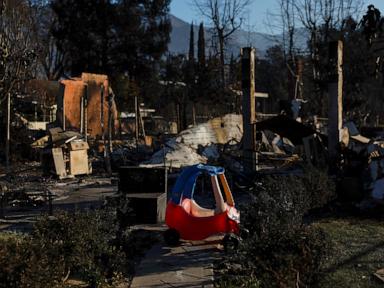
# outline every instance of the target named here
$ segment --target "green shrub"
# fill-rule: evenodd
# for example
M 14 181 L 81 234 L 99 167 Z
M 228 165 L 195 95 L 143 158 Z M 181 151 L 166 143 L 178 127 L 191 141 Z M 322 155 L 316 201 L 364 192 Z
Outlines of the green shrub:
M 280 231 L 289 231 L 294 227 L 302 223 L 302 218 L 304 214 L 308 209 L 308 201 L 305 188 L 300 178 L 292 176 L 269 176 L 264 179 L 262 183 L 257 186 L 256 191 L 252 196 L 253 201 L 245 206 L 240 208 L 241 212 L 241 224 L 251 232 L 261 236 L 277 229 Z
M 269 234 L 267 238 L 260 239 L 254 235 L 242 243 L 238 251 L 234 254 L 229 256 L 218 266 L 221 276 L 219 282 L 220 287 L 311 287 L 316 282 L 321 264 L 327 257 L 330 246 L 330 241 L 321 229 L 310 227 L 299 227 L 289 233 L 281 234 Z
M 25 247 L 25 238 L 21 236 L 14 235 L 10 235 L 2 234 L 2 237 L 0 237 L 0 287 L 16 287 L 20 286 L 20 275 L 25 268 L 25 259 L 24 253 Z
M 330 179 L 327 171 L 319 169 L 311 165 L 307 165 L 303 167 L 305 172 L 301 178 L 308 194 L 309 200 L 309 204 L 310 209 L 319 208 L 323 207 L 325 205 L 330 201 L 335 199 L 337 195 L 336 192 L 336 186 L 334 180 Z
M 124 266 L 125 257 L 120 248 L 114 245 L 111 245 L 116 235 L 116 227 L 113 220 L 115 215 L 104 211 L 91 212 L 87 212 L 71 214 L 63 212 L 55 216 L 54 218 L 48 217 L 42 219 L 36 223 L 32 236 L 35 243 L 40 246 L 45 246 L 55 259 L 62 258 L 64 264 L 66 273 L 72 273 L 80 276 L 93 286 L 99 286 L 106 279 L 110 279 L 115 271 L 120 267 Z
M 0 238 L 0 287 L 64 287 L 66 278 L 73 276 L 87 283 L 91 287 L 114 287 L 116 278 L 122 278 L 122 275 L 131 275 L 133 265 L 122 248 L 131 246 L 121 241 L 130 241 L 129 232 L 123 234 L 127 236 L 123 239 L 116 239 L 117 227 L 114 220 L 115 216 L 112 211 L 96 211 L 70 214 L 62 212 L 52 217 L 44 217 L 35 224 L 32 235 L 7 238 Z M 131 257 L 135 252 L 130 252 Z
M 252 195 L 253 201 L 244 207 L 240 208 L 242 215 L 241 221 L 243 226 L 252 232 L 257 233 L 260 237 L 276 230 L 282 233 L 289 231 L 302 224 L 303 216 L 313 209 L 322 207 L 335 198 L 336 194 L 335 189 L 335 185 L 329 178 L 326 172 L 307 165 L 304 169 L 305 173 L 299 176 L 295 175 L 288 175 L 268 176 L 262 179 L 262 182 L 257 184 Z
M 333 183 L 328 178 L 326 173 L 311 167 L 306 167 L 304 175 L 300 176 L 287 175 L 283 176 L 268 176 L 256 185 L 251 202 L 240 208 L 242 226 L 250 231 L 249 237 L 241 243 L 239 250 L 227 256 L 224 262 L 219 264 L 218 269 L 221 276 L 218 283 L 222 287 L 308 287 L 314 284 L 319 273 L 320 264 L 325 260 L 330 250 L 330 241 L 321 229 L 303 225 L 303 217 L 309 210 L 323 206 L 334 198 L 335 192 Z

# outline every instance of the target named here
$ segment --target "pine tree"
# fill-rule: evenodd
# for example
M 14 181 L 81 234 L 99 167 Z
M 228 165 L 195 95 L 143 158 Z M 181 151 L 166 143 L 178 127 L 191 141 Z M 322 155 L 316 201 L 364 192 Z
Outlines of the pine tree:
M 194 42 L 194 29 L 193 24 L 192 22 L 190 28 L 190 32 L 189 49 L 188 60 L 186 64 L 185 77 L 185 81 L 190 89 L 188 90 L 191 90 L 193 85 L 194 85 L 195 75 L 195 60 L 194 53 L 195 55 Z
M 53 29 L 53 35 L 56 40 L 56 44 L 59 51 L 66 54 L 68 60 L 65 64 L 65 70 L 71 74 L 76 76 L 85 71 L 100 73 L 107 73 L 110 71 L 109 66 L 109 48 L 111 39 L 109 35 L 112 28 L 113 5 L 110 1 L 102 0 L 93 1 L 91 6 L 87 1 L 82 0 L 78 1 L 74 0 L 53 0 L 51 6 L 57 18 L 57 23 Z
M 204 26 L 202 22 L 201 22 L 199 27 L 198 42 L 198 61 L 199 67 L 200 69 L 205 67 L 206 66 L 205 51 L 205 37 Z
M 190 26 L 190 34 L 189 51 L 189 62 L 194 63 L 195 58 L 194 39 L 194 30 L 193 21 Z
M 133 1 L 119 0 L 96 0 L 92 1 L 80 0 L 52 0 L 52 8 L 57 17 L 57 23 L 53 31 L 59 51 L 67 54 L 69 60 L 64 70 L 75 76 L 84 71 L 99 73 L 106 73 L 110 75 L 128 72 L 129 76 L 145 82 L 155 69 L 156 64 L 166 51 L 170 39 L 169 34 L 171 29 L 169 17 L 169 8 L 170 0 L 137 0 Z
M 198 94 L 197 92 L 200 101 L 205 98 L 209 82 L 209 79 L 207 79 L 206 54 L 205 56 L 205 32 L 203 22 L 201 22 L 199 27 L 198 40 L 198 48 L 197 55 L 198 53 L 197 74 L 197 88 Z

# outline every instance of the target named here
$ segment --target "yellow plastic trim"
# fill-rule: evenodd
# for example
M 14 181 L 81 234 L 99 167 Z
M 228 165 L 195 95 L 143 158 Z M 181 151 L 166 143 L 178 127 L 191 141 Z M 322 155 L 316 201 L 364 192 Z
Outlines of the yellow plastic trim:
M 228 183 L 224 174 L 220 174 L 219 177 L 223 186 L 227 202 L 228 205 L 233 206 L 235 205 L 233 197 L 229 187 Z

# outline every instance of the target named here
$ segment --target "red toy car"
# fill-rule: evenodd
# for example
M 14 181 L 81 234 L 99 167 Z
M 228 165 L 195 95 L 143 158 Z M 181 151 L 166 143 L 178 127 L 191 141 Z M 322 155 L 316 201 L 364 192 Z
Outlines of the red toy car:
M 239 226 L 240 220 L 240 214 L 236 209 L 233 197 L 224 174 L 224 168 L 199 164 L 185 168 L 177 180 L 172 192 L 171 198 L 167 205 L 165 220 L 169 228 L 164 235 L 165 240 L 168 245 L 177 245 L 180 238 L 186 240 L 202 240 L 212 235 L 219 234 L 226 234 L 224 241 L 224 245 L 229 240 L 236 239 L 231 235 L 239 235 L 240 230 Z M 213 210 L 200 207 L 193 198 L 197 177 L 203 173 L 208 173 L 211 177 L 211 181 L 217 209 Z M 226 202 L 225 202 L 220 188 L 219 179 L 223 188 Z

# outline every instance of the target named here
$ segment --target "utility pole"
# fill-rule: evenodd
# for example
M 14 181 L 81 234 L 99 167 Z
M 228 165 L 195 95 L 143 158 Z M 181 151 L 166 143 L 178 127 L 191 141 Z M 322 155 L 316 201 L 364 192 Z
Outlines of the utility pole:
M 328 98 L 328 145 L 329 161 L 330 165 L 329 170 L 330 174 L 335 174 L 337 169 L 337 163 L 339 159 L 339 153 L 340 133 L 343 122 L 343 108 L 342 104 L 343 100 L 343 71 L 342 67 L 343 63 L 343 42 L 340 40 L 329 43 L 329 63 L 330 71 L 329 69 Z
M 255 49 L 248 47 L 242 49 L 242 79 L 243 101 L 242 109 L 243 119 L 243 147 L 244 169 L 248 172 L 252 172 L 257 170 L 256 136 L 256 108 L 255 85 Z

